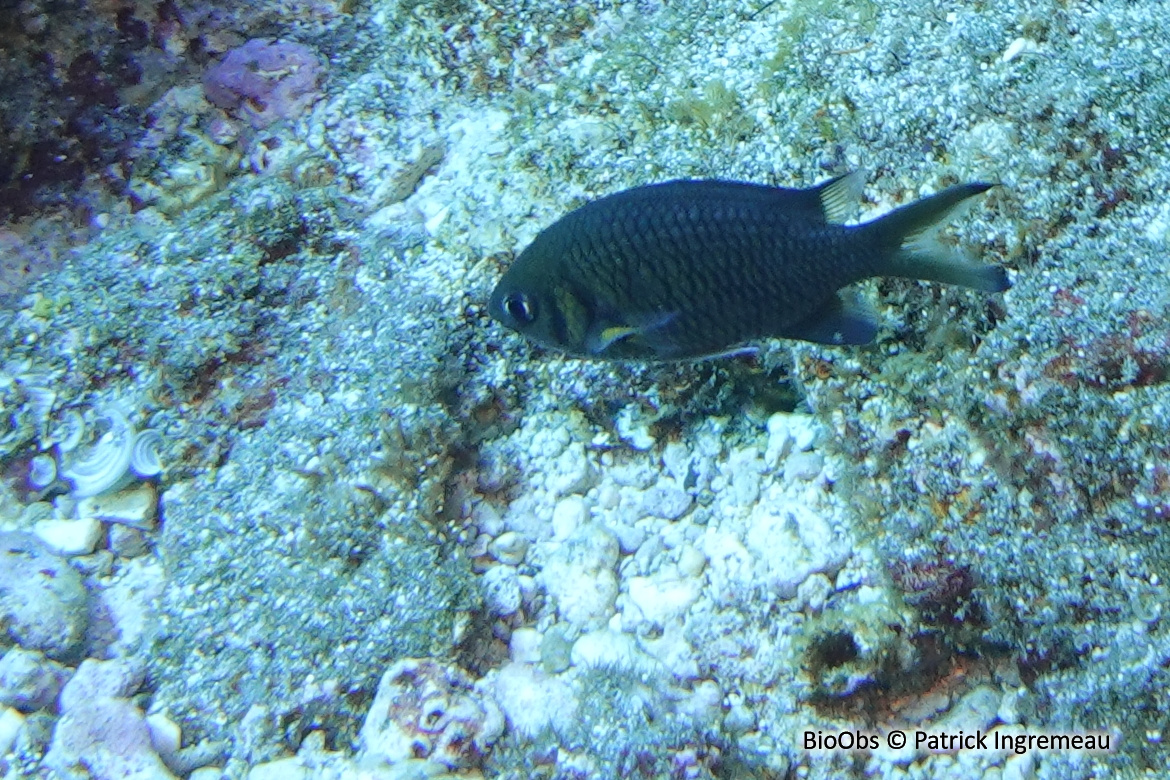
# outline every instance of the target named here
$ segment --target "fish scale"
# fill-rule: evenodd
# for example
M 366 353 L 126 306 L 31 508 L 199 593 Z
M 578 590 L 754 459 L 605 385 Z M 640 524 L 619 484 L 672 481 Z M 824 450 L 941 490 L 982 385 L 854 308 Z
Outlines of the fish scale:
M 933 231 L 967 201 L 992 186 L 978 183 L 955 186 L 856 227 L 839 224 L 849 201 L 859 196 L 860 176 L 851 174 L 802 190 L 724 181 L 675 181 L 629 189 L 583 205 L 542 231 L 512 264 L 492 293 L 488 308 L 493 318 L 539 344 L 579 357 L 654 360 L 693 359 L 722 354 L 760 338 L 779 337 L 833 344 L 861 344 L 874 340 L 877 326 L 871 313 L 840 297 L 838 290 L 867 277 L 889 275 L 958 284 L 989 292 L 1005 291 L 1010 284 L 1003 268 L 973 262 L 933 241 Z

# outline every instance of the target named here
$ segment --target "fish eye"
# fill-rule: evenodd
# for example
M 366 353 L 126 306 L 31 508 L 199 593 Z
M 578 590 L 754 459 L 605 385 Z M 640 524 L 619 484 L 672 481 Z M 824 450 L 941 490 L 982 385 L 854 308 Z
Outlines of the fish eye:
M 536 310 L 535 303 L 526 295 L 522 293 L 512 293 L 505 298 L 503 302 L 504 309 L 513 320 L 522 324 L 530 324 L 536 318 Z

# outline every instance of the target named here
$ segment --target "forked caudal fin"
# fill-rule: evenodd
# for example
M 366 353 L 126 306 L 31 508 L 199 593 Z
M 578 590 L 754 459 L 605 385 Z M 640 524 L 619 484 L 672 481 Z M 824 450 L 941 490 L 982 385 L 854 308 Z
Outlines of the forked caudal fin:
M 1002 292 L 1011 286 L 1004 268 L 973 262 L 958 250 L 945 247 L 935 239 L 935 234 L 940 227 L 958 215 L 974 196 L 981 194 L 996 185 L 985 183 L 969 183 L 948 188 L 936 194 L 899 208 L 870 224 L 878 241 L 892 249 L 887 266 L 879 271 L 879 275 L 909 278 L 963 286 L 988 292 Z

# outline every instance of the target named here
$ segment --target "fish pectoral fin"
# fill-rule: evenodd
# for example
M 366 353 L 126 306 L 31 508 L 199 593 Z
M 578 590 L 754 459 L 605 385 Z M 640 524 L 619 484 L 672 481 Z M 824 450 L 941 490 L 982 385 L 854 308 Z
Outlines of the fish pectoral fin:
M 663 313 L 659 312 L 628 317 L 626 323 L 597 323 L 587 334 L 585 345 L 590 354 L 599 355 L 615 343 L 626 338 L 649 335 L 655 330 L 664 326 L 675 318 L 676 313 L 672 312 Z
M 830 345 L 857 345 L 871 343 L 876 336 L 877 328 L 876 318 L 870 309 L 858 300 L 847 300 L 840 295 L 835 295 L 827 301 L 823 307 L 796 325 L 787 327 L 780 335 L 785 338 L 795 339 Z
M 599 354 L 614 343 L 622 339 L 637 333 L 637 329 L 629 326 L 614 326 L 603 329 L 594 337 L 590 337 L 587 342 L 587 347 L 592 354 Z

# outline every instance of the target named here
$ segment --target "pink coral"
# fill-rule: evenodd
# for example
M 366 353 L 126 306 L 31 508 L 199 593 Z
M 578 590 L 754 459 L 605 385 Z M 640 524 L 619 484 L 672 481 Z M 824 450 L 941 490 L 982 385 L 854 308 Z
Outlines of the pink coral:
M 318 88 L 322 70 L 318 59 L 311 49 L 299 43 L 253 39 L 228 53 L 219 63 L 208 70 L 203 79 L 204 93 L 210 102 L 221 108 L 237 112 L 258 129 L 264 128 L 279 120 L 296 118 L 322 96 Z
M 62 774 L 56 776 L 70 776 L 76 768 L 84 767 L 95 780 L 168 780 L 174 778 L 153 748 L 149 729 L 141 711 L 129 700 L 110 697 L 101 697 L 82 703 L 62 716 L 58 722 L 46 760 L 47 766 Z
M 57 723 L 45 762 L 55 777 L 74 777 L 83 767 L 94 780 L 173 780 L 174 776 L 166 767 L 154 748 L 149 727 L 141 710 L 128 698 L 140 688 L 144 673 L 137 664 L 123 659 L 104 661 L 88 659 L 82 662 L 74 676 L 65 686 L 59 698 L 62 714 Z

